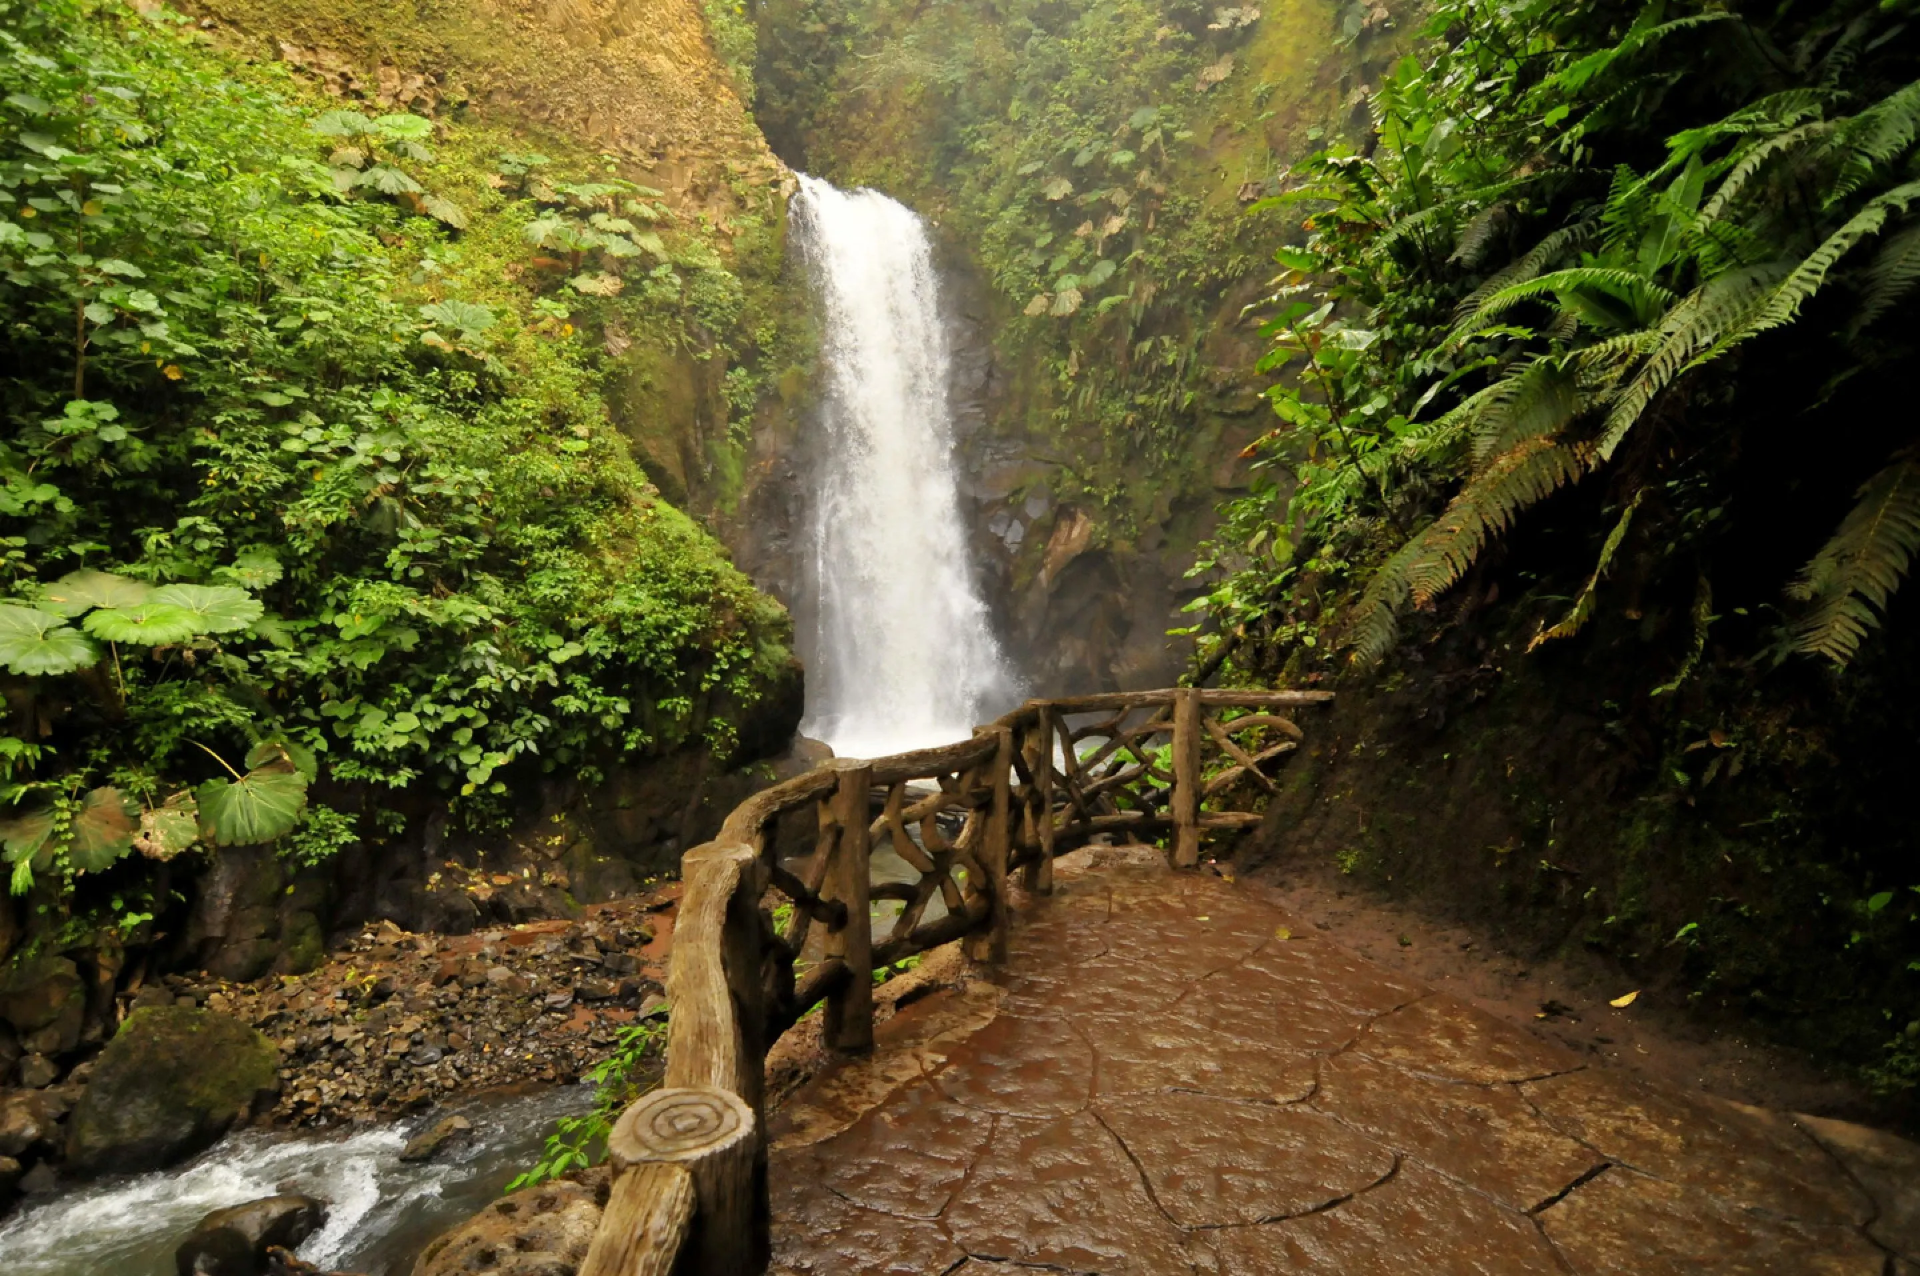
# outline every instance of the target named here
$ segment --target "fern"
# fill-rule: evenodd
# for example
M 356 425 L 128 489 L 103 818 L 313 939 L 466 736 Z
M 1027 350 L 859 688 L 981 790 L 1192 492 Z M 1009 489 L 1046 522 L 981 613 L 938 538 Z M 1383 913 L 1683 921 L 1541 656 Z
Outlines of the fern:
M 1456 311 L 1456 336 L 1461 332 L 1486 299 L 1513 285 L 1536 277 L 1549 265 L 1567 253 L 1577 251 L 1596 234 L 1597 227 L 1592 221 L 1580 221 L 1550 233 L 1531 249 L 1470 292 L 1462 301 Z
M 1911 149 L 1920 130 L 1920 81 L 1915 81 L 1841 123 L 1832 146 L 1841 160 L 1842 170 L 1826 194 L 1830 208 L 1870 182 L 1877 171 L 1890 164 Z
M 1398 640 L 1399 618 L 1408 604 L 1410 592 L 1406 570 L 1418 551 L 1418 540 L 1403 544 L 1377 571 L 1351 613 L 1344 636 L 1345 642 L 1353 648 L 1353 661 L 1362 664 L 1372 664 L 1382 659 Z
M 1552 272 L 1502 289 L 1486 299 L 1469 318 L 1457 325 L 1454 331 L 1456 339 L 1484 326 L 1487 321 L 1523 303 L 1549 294 L 1574 293 L 1584 289 L 1592 289 L 1625 301 L 1637 310 L 1645 306 L 1667 306 L 1675 299 L 1672 292 L 1636 271 L 1618 267 L 1573 267 Z
M 1849 332 L 1857 333 L 1883 315 L 1920 281 L 1920 225 L 1915 225 L 1891 237 L 1868 269 L 1860 305 L 1849 325 Z
M 1813 605 L 1793 626 L 1793 645 L 1799 652 L 1823 656 L 1843 667 L 1855 656 L 1868 631 L 1879 626 L 1889 600 L 1902 581 L 1915 554 L 1920 551 L 1920 453 L 1910 449 L 1903 452 L 1859 489 L 1857 502 L 1832 537 L 1811 560 L 1788 591 L 1789 597 Z
M 1608 461 L 1653 399 L 1681 372 L 1708 361 L 1700 352 L 1723 353 L 1729 333 L 1740 331 L 1768 295 L 1767 290 L 1785 269 L 1777 264 L 1732 272 L 1708 281 L 1670 308 L 1658 329 L 1659 344 L 1631 382 L 1613 401 L 1596 446 L 1599 460 Z
M 1520 513 L 1580 476 L 1584 468 L 1582 454 L 1549 438 L 1531 438 L 1494 460 L 1455 497 L 1441 517 L 1411 542 L 1414 551 L 1402 567 L 1413 603 L 1422 606 L 1459 581 L 1490 538 L 1505 530 Z
M 1820 291 L 1834 266 L 1855 247 L 1879 234 L 1891 217 L 1905 213 L 1909 205 L 1920 198 L 1920 181 L 1911 181 L 1884 192 L 1867 203 L 1804 260 L 1784 279 L 1749 325 L 1723 339 L 1722 349 L 1796 320 L 1801 306 Z
M 1527 644 L 1530 652 L 1548 641 L 1570 637 L 1579 631 L 1591 617 L 1598 586 L 1610 568 L 1612 561 L 1625 537 L 1635 514 L 1645 495 L 1645 488 L 1635 492 L 1603 544 L 1596 566 L 1566 616 L 1552 627 L 1543 629 Z
M 1741 196 L 1750 182 L 1775 160 L 1831 133 L 1835 126 L 1830 121 L 1815 121 L 1777 133 L 1754 144 L 1742 153 L 1703 205 L 1692 229 L 1693 238 L 1698 239 L 1719 222 L 1726 212 Z
M 1500 383 L 1501 394 L 1491 399 L 1486 410 L 1479 415 L 1472 432 L 1472 455 L 1475 471 L 1483 471 L 1491 461 L 1525 440 L 1556 435 L 1578 414 L 1584 404 L 1574 373 L 1566 360 L 1550 357 L 1538 358 Z

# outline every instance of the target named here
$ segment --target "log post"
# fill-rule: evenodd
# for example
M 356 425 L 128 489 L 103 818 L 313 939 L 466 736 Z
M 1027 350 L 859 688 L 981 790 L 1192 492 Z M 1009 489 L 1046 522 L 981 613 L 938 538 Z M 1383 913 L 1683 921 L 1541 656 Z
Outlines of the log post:
M 986 879 L 981 885 L 990 905 L 983 930 L 968 939 L 967 954 L 977 961 L 1004 962 L 1007 958 L 1010 917 L 1007 898 L 1011 835 L 1011 775 L 1013 763 L 1013 745 L 1010 727 L 980 728 L 975 734 L 993 730 L 997 745 L 991 762 L 992 797 L 977 860 Z
M 1176 868 L 1196 867 L 1199 859 L 1199 808 L 1201 793 L 1200 755 L 1202 732 L 1200 698 L 1193 687 L 1174 690 L 1172 752 L 1173 785 L 1171 799 L 1174 840 L 1173 863 Z
M 1031 827 L 1039 848 L 1038 859 L 1028 863 L 1023 873 L 1023 884 L 1028 891 L 1039 894 L 1051 894 L 1053 887 L 1053 864 L 1054 832 L 1052 806 L 1053 751 L 1054 737 L 1051 719 L 1043 705 L 1036 713 L 1036 721 L 1025 732 L 1029 774 L 1034 778 L 1028 808 Z
M 845 1052 L 867 1051 L 873 1045 L 872 998 L 869 795 L 872 769 L 864 762 L 841 759 L 832 764 L 839 777 L 830 808 L 837 830 L 833 854 L 822 884 L 821 898 L 844 903 L 847 913 L 844 925 L 825 934 L 824 959 L 843 962 L 849 977 L 825 1001 L 822 1038 L 829 1048 Z
M 740 1096 L 720 1088 L 661 1088 L 642 1097 L 619 1117 L 608 1137 L 608 1151 L 628 1189 L 616 1192 L 596 1234 L 584 1271 L 595 1275 L 678 1270 L 694 1276 L 739 1276 L 764 1270 L 768 1257 L 756 1196 L 756 1149 L 761 1142 L 754 1112 Z M 678 1175 L 692 1188 L 692 1226 L 685 1238 L 682 1265 L 594 1268 L 594 1256 L 603 1248 L 629 1250 L 611 1224 L 620 1222 L 631 1240 L 634 1227 L 653 1228 L 665 1240 L 674 1217 L 685 1209 L 674 1198 L 687 1196 Z M 612 1216 L 616 1204 L 625 1211 L 621 1220 Z
M 680 1164 L 657 1163 L 632 1166 L 618 1175 L 578 1276 L 671 1276 L 692 1228 L 696 1202 L 692 1173 Z

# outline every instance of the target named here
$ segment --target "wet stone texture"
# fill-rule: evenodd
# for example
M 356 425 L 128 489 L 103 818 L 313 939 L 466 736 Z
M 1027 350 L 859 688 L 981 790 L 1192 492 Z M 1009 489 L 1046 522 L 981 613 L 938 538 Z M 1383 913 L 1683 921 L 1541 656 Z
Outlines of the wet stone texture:
M 989 980 L 924 998 L 879 1027 L 874 1055 L 841 1063 L 798 1092 L 771 1121 L 775 1273 L 983 1276 L 1038 1270 L 1121 1276 L 1337 1273 L 1341 1276 L 1576 1276 L 1787 1273 L 1920 1276 L 1920 1147 L 1847 1123 L 1753 1109 L 1594 1067 L 1510 1024 L 1368 964 L 1215 876 L 1174 874 L 1107 852 L 1105 864 L 1062 866 L 1054 896 L 1019 901 L 1009 964 Z

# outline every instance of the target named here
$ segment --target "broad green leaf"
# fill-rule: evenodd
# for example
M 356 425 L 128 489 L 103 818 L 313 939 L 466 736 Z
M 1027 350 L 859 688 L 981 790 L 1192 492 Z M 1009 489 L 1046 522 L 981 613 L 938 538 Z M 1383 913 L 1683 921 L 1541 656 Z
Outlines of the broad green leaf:
M 67 855 L 74 868 L 84 872 L 102 872 L 127 853 L 139 828 L 140 808 L 118 788 L 108 786 L 93 789 L 85 795 L 71 825 Z
M 423 141 L 432 136 L 433 123 L 425 117 L 406 113 L 382 115 L 372 121 L 373 129 L 382 137 L 416 142 Z
M 20 810 L 0 821 L 0 844 L 9 863 L 31 862 L 37 867 L 44 867 L 51 849 L 48 844 L 55 825 L 54 813 L 50 806 Z
M 129 608 L 95 610 L 87 615 L 83 623 L 88 633 L 109 642 L 158 646 L 184 643 L 201 631 L 195 614 L 171 604 L 149 601 Z
M 254 771 L 290 766 L 310 782 L 317 777 L 317 759 L 312 750 L 297 742 L 284 739 L 270 739 L 257 744 L 246 756 L 245 765 Z
M 370 187 L 383 194 L 392 195 L 421 192 L 424 188 L 414 179 L 402 171 L 389 165 L 377 165 L 358 175 L 354 185 Z
M 0 664 L 20 676 L 41 676 L 67 673 L 90 666 L 99 659 L 99 651 L 81 633 L 66 625 L 61 618 L 38 609 L 0 603 Z
M 464 229 L 469 224 L 467 215 L 461 207 L 452 201 L 437 195 L 427 195 L 422 202 L 422 206 L 428 215 L 454 229 Z
M 202 833 L 209 841 L 222 845 L 250 845 L 273 840 L 296 827 L 307 803 L 307 777 L 285 763 L 253 771 L 238 780 L 214 779 L 203 783 L 196 792 Z
M 576 291 L 586 295 L 609 297 L 618 295 L 624 289 L 624 282 L 619 276 L 606 272 L 599 272 L 594 274 L 583 274 L 575 277 L 569 281 L 570 286 Z
M 172 795 L 162 806 L 145 810 L 141 815 L 140 830 L 132 844 L 146 858 L 162 861 L 170 860 L 193 845 L 199 838 L 198 805 L 191 794 L 183 791 Z
M 271 585 L 283 578 L 283 568 L 276 556 L 270 551 L 262 548 L 253 548 L 240 553 L 231 566 L 216 569 L 215 574 L 244 588 L 257 590 Z
M 262 605 L 242 589 L 231 586 L 208 586 L 177 584 L 156 588 L 150 602 L 177 608 L 193 617 L 198 633 L 226 633 L 244 629 L 260 618 L 264 611 Z
M 1042 193 L 1045 198 L 1051 201 L 1059 201 L 1071 194 L 1073 190 L 1073 183 L 1065 177 L 1054 177 L 1042 186 Z
M 93 608 L 116 608 L 133 606 L 147 600 L 152 588 L 144 582 L 95 570 L 81 570 L 66 575 L 42 590 L 41 599 L 48 608 L 69 616 L 77 616 Z
M 497 321 L 493 312 L 487 307 L 460 300 L 445 300 L 420 307 L 419 314 L 430 322 L 459 330 L 464 339 L 470 340 L 492 327 Z
M 373 131 L 373 122 L 359 112 L 348 110 L 334 110 L 321 115 L 310 126 L 313 132 L 326 136 L 343 137 L 361 136 Z

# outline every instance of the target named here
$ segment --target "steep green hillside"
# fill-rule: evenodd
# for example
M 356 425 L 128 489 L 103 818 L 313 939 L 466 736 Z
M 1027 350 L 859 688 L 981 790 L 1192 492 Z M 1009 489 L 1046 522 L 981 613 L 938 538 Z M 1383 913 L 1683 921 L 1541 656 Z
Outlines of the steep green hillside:
M 659 429 L 646 394 L 627 394 L 617 422 L 607 387 L 630 384 L 644 360 L 726 362 L 749 292 L 714 248 L 717 225 L 565 133 L 532 131 L 507 115 L 452 109 L 447 91 L 340 97 L 339 85 L 236 56 L 234 42 L 172 13 L 82 0 L 7 5 L 0 65 L 0 314 L 4 314 L 0 646 L 7 700 L 5 859 L 42 937 L 70 943 L 103 917 L 136 936 L 167 901 L 149 898 L 154 861 L 267 841 L 301 865 L 395 835 L 428 798 L 471 827 L 505 821 L 546 775 L 591 780 L 616 764 L 700 743 L 728 755 L 751 705 L 789 678 L 786 615 L 731 567 L 721 547 L 649 484 L 620 428 Z M 12 946 L 16 912 L 0 907 L 0 953 Z M 736 210 L 731 235 L 773 234 Z

